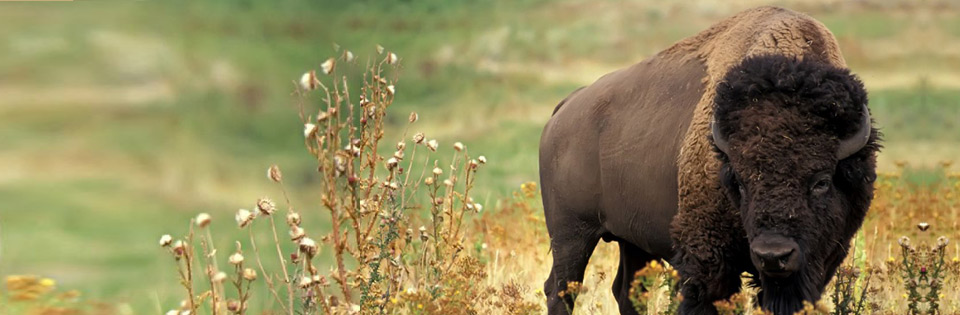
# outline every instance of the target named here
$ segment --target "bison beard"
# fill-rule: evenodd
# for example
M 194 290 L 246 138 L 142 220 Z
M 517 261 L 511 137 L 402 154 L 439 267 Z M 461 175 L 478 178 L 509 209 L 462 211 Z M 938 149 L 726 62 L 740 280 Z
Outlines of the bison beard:
M 758 300 L 763 309 L 767 310 L 775 314 L 791 314 L 803 308 L 803 301 L 817 301 L 822 292 L 817 283 L 822 283 L 821 277 L 812 277 L 808 268 L 799 274 L 786 279 L 771 279 L 762 282 L 758 296 Z
M 764 276 L 754 276 L 750 281 L 749 285 L 759 289 L 757 303 L 764 309 L 776 314 L 792 314 L 803 308 L 803 301 L 817 301 L 822 294 L 823 287 L 829 282 L 829 278 L 825 278 L 826 273 L 822 262 L 817 262 L 806 266 L 795 274 L 785 279 L 762 279 Z

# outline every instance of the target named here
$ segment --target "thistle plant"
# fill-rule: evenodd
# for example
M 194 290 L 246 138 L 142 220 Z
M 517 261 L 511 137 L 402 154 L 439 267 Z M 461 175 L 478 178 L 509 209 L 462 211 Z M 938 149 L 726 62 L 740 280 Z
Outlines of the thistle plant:
M 904 296 L 906 297 L 909 314 L 941 314 L 940 306 L 940 300 L 944 297 L 941 291 L 946 280 L 948 263 L 945 259 L 945 254 L 948 242 L 947 238 L 942 236 L 937 239 L 935 245 L 931 246 L 924 243 L 914 246 L 908 237 L 904 236 L 898 241 L 901 248 L 901 271 L 906 292 Z M 922 222 L 918 227 L 923 231 L 927 231 L 928 225 Z
M 855 315 L 866 314 L 866 302 L 873 273 L 871 269 L 862 272 L 860 268 L 850 265 L 842 265 L 838 269 L 833 282 L 833 286 L 832 299 L 834 311 L 829 314 L 838 315 Z M 862 281 L 860 281 L 862 275 Z
M 672 268 L 669 264 L 656 260 L 652 260 L 643 268 L 636 273 L 632 282 L 629 292 L 629 298 L 637 312 L 641 314 L 651 314 L 651 310 L 659 309 L 655 314 L 675 314 L 682 298 L 679 295 L 679 276 L 676 270 Z
M 286 314 L 340 313 L 391 314 L 400 311 L 431 312 L 458 307 L 464 310 L 475 308 L 466 296 L 481 294 L 480 288 L 469 285 L 486 277 L 482 263 L 464 253 L 464 245 L 468 243 L 464 219 L 484 208 L 471 195 L 477 173 L 488 160 L 482 156 L 472 158 L 464 144 L 456 141 L 447 152 L 436 139 L 429 139 L 422 133 L 407 134 L 420 115 L 409 113 L 406 126 L 395 136 L 386 118 L 397 93 L 400 57 L 378 46 L 376 57 L 368 61 L 357 89 L 350 86 L 356 82 L 338 71 L 358 66 L 353 52 L 343 51 L 338 58 L 328 58 L 318 70 L 307 71 L 295 85 L 298 113 L 303 126 L 304 147 L 316 163 L 320 189 L 320 206 L 330 222 L 330 231 L 307 231 L 302 223 L 304 219 L 291 203 L 280 167 L 275 165 L 267 169 L 267 178 L 279 186 L 286 208 L 285 219 L 290 239 L 281 238 L 274 218 L 279 212 L 275 203 L 268 197 L 258 199 L 253 210 L 239 209 L 235 216 L 237 227 L 247 230 L 253 259 L 246 259 L 240 241 L 236 242 L 236 251 L 227 258 L 233 272 L 220 271 L 208 226 L 212 218 L 204 213 L 195 219 L 186 237 L 177 241 L 166 235 L 160 241 L 175 259 L 187 299 L 176 312 L 196 313 L 205 304 L 215 315 L 225 311 L 236 314 L 246 314 L 251 296 L 251 282 L 263 279 L 275 304 Z M 506 286 L 500 291 L 515 309 L 530 309 L 526 304 L 516 301 L 521 291 L 519 286 Z M 196 269 L 205 271 L 207 290 L 197 295 Z M 258 244 L 255 234 L 265 233 L 274 239 L 269 249 Z M 194 253 L 195 225 L 206 233 L 199 239 L 202 255 Z M 268 270 L 262 262 L 275 254 L 281 270 Z M 332 266 L 323 266 L 318 257 L 325 250 L 332 255 Z M 293 242 L 293 252 L 284 252 L 285 242 Z M 227 278 L 232 285 L 232 293 L 222 287 Z M 257 228 L 262 223 L 270 226 L 264 231 Z

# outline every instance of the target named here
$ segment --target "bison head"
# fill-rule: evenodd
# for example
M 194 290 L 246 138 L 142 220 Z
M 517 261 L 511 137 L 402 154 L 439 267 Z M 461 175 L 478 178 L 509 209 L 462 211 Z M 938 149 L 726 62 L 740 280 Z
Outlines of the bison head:
M 746 268 L 754 274 L 754 284 L 761 287 L 760 305 L 777 314 L 790 314 L 802 308 L 802 301 L 816 301 L 846 255 L 849 241 L 861 224 L 873 195 L 872 184 L 875 179 L 875 153 L 878 149 L 876 132 L 871 126 L 866 93 L 860 80 L 846 70 L 809 58 L 803 60 L 780 56 L 756 56 L 748 58 L 729 72 L 718 86 L 712 128 L 712 138 L 722 165 L 719 178 L 729 200 L 741 218 L 749 245 L 750 263 Z

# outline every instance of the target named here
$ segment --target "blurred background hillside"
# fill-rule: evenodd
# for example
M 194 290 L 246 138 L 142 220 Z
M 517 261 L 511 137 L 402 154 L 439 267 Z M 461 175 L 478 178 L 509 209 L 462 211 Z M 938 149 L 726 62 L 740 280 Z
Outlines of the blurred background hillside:
M 366 61 L 378 43 L 399 55 L 404 66 L 393 113 L 396 127 L 403 125 L 410 110 L 421 114 L 416 128 L 446 146 L 460 140 L 491 161 L 478 184 L 479 195 L 493 201 L 526 181 L 537 180 L 537 149 L 540 132 L 555 105 L 571 91 L 611 71 L 635 63 L 737 11 L 762 4 L 776 4 L 807 13 L 826 24 L 836 35 L 849 65 L 868 86 L 873 114 L 886 136 L 880 169 L 892 169 L 895 161 L 931 167 L 941 160 L 955 159 L 960 151 L 960 4 L 948 1 L 735 1 L 736 5 L 718 1 L 453 0 L 361 1 L 102 2 L 0 3 L 0 274 L 40 274 L 54 278 L 61 287 L 79 289 L 88 297 L 142 312 L 157 311 L 179 299 L 174 270 L 155 243 L 160 234 L 177 232 L 199 211 L 222 219 L 221 234 L 234 231 L 228 220 L 239 207 L 250 207 L 260 195 L 280 196 L 264 175 L 269 164 L 279 164 L 296 187 L 294 203 L 306 208 L 317 204 L 320 198 L 312 194 L 314 163 L 304 150 L 302 130 L 291 93 L 301 74 L 337 54 L 335 44 Z

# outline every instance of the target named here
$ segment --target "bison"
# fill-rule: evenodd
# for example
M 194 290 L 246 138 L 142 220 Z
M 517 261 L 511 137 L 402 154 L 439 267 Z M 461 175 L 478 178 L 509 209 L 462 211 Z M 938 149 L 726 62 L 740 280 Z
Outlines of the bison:
M 573 296 L 559 294 L 569 283 L 582 281 L 586 265 L 599 239 L 618 242 L 621 262 L 612 289 L 622 313 L 635 313 L 627 296 L 634 273 L 653 259 L 667 259 L 680 273 L 681 314 L 716 314 L 713 302 L 728 298 L 741 289 L 741 274 L 746 271 L 759 289 L 758 305 L 776 314 L 793 314 L 805 301 L 816 302 L 848 252 L 849 242 L 861 224 L 872 199 L 878 138 L 868 110 L 866 93 L 860 80 L 849 72 L 833 35 L 819 22 L 806 15 L 777 7 L 762 7 L 741 12 L 637 64 L 603 76 L 594 83 L 573 92 L 557 106 L 542 133 L 539 162 L 545 216 L 554 263 L 544 287 L 550 314 L 564 314 L 573 307 Z

